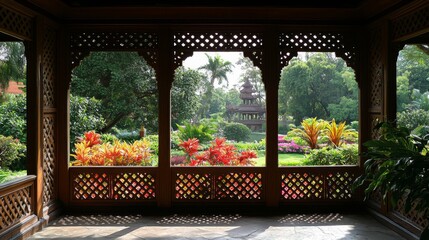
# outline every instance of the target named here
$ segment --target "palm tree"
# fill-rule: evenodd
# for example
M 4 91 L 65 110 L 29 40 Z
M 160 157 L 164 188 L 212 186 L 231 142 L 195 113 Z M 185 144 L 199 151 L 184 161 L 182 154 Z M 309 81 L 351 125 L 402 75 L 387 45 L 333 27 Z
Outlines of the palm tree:
M 200 67 L 199 66 L 199 70 L 203 70 L 207 73 L 209 82 L 207 89 L 203 98 L 203 103 L 200 109 L 200 116 L 205 117 L 209 117 L 209 111 L 212 99 L 212 96 L 215 82 L 218 81 L 218 84 L 223 84 L 221 83 L 225 80 L 228 85 L 227 73 L 232 71 L 233 64 L 231 62 L 223 60 L 219 55 L 212 57 L 206 53 L 207 59 L 208 59 L 208 63 Z

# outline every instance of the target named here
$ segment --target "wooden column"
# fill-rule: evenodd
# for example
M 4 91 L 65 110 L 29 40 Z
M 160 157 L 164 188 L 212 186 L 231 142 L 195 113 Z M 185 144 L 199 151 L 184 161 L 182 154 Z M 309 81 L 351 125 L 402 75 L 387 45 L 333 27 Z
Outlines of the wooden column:
M 159 101 L 158 100 L 159 108 L 159 154 L 157 183 L 157 196 L 158 206 L 167 208 L 171 206 L 171 199 L 172 185 L 171 178 L 170 155 L 170 133 L 171 119 L 170 121 L 171 109 L 170 103 L 171 101 L 171 86 L 174 79 L 173 57 L 172 42 L 172 35 L 169 29 L 163 29 L 159 35 L 159 61 L 156 73 L 158 85 Z
M 262 77 L 265 85 L 266 97 L 266 177 L 265 181 L 266 195 L 266 205 L 273 208 L 279 204 L 280 194 L 280 180 L 278 172 L 278 151 L 277 147 L 278 123 L 278 87 L 280 78 L 279 47 L 277 31 L 269 27 L 268 29 L 264 34 L 264 45 Z
M 34 212 L 39 218 L 43 218 L 43 164 L 42 160 L 43 156 L 43 136 L 42 132 L 43 124 L 43 116 L 42 93 L 43 89 L 42 82 L 43 77 L 42 66 L 43 41 L 44 31 L 43 17 L 37 17 L 35 24 L 35 31 L 33 41 L 27 44 L 28 48 L 26 50 L 28 59 L 27 70 L 27 115 L 28 113 L 27 122 L 27 169 L 28 175 L 36 175 L 36 180 L 34 188 L 35 195 L 33 200 Z
M 58 174 L 56 179 L 58 186 L 58 198 L 65 207 L 69 206 L 69 195 L 70 189 L 68 165 L 69 167 L 69 143 L 70 139 L 69 135 L 70 123 L 70 117 L 69 113 L 70 107 L 70 100 L 69 95 L 71 75 L 70 45 L 69 40 L 68 29 L 60 28 L 59 33 L 59 42 L 62 43 L 62 47 L 58 49 L 58 55 L 57 59 L 61 59 L 64 61 L 58 61 L 62 64 L 58 64 L 58 75 L 56 87 L 57 107 L 57 134 L 58 138 L 57 152 Z

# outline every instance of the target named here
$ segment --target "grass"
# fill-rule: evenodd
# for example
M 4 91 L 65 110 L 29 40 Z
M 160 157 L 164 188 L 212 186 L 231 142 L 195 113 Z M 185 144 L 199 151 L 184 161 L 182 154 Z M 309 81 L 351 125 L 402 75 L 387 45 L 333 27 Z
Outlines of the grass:
M 294 153 L 289 153 L 285 154 L 279 154 L 278 156 L 279 162 L 279 166 L 298 166 L 305 165 L 304 162 L 304 154 Z M 258 152 L 258 156 L 260 156 L 255 160 L 256 162 L 255 166 L 265 166 L 265 156 L 264 152 Z
M 27 170 L 16 171 L 4 170 L 0 170 L 0 183 L 3 183 L 11 180 L 15 178 L 27 175 Z

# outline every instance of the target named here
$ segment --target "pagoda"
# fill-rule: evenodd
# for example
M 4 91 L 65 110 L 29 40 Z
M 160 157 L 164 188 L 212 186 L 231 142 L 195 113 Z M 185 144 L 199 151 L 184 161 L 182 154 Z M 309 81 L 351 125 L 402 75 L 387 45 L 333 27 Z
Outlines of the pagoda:
M 227 109 L 229 115 L 232 120 L 236 122 L 242 123 L 248 127 L 253 131 L 262 131 L 262 126 L 265 121 L 265 114 L 266 110 L 257 100 L 259 96 L 257 95 L 253 85 L 252 85 L 248 79 L 242 86 L 240 92 L 240 98 L 243 102 L 238 106 L 228 106 Z

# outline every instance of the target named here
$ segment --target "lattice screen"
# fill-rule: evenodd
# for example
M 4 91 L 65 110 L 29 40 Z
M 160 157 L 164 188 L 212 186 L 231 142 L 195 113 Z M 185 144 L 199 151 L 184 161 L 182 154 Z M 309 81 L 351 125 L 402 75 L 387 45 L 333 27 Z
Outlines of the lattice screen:
M 147 199 L 147 200 L 151 199 L 155 199 L 155 178 L 151 174 L 145 173 L 118 173 L 113 180 L 113 199 Z
M 255 66 L 262 68 L 262 57 L 263 37 L 262 33 L 234 32 L 176 32 L 174 35 L 174 63 L 176 67 L 180 66 L 183 60 L 192 55 L 192 51 L 243 51 L 245 56 L 250 58 Z
M 73 195 L 73 199 L 86 200 L 109 199 L 111 199 L 111 194 L 109 190 L 110 184 L 110 179 L 107 173 L 79 173 L 71 176 L 73 181 L 72 184 Z
M 392 21 L 393 34 L 393 38 L 396 39 L 405 36 L 405 35 L 419 31 L 429 27 L 429 7 L 424 7 L 419 10 L 400 18 L 398 18 Z
M 28 39 L 31 39 L 33 35 L 33 23 L 31 18 L 17 13 L 17 12 L 12 11 L 2 6 L 0 6 L 0 28 L 5 30 L 9 32 L 18 34 Z
M 31 198 L 31 186 L 27 186 L 29 187 L 22 188 L 18 190 L 8 194 L 0 197 L 0 210 L 1 208 L 0 215 L 1 213 L 0 222 L 0 231 L 19 222 L 23 218 L 27 216 L 31 215 L 32 211 L 31 206 L 32 201 Z
M 370 108 L 376 110 L 381 111 L 383 98 L 383 81 L 384 77 L 382 55 L 381 51 L 382 47 L 382 34 L 381 29 L 374 29 L 370 34 L 370 52 L 369 67 L 370 67 L 369 71 L 370 77 L 369 75 L 370 83 Z
M 326 168 L 320 169 L 316 168 L 288 170 L 283 168 L 281 176 L 281 196 L 282 200 L 291 200 L 295 201 L 306 200 L 346 200 L 353 199 L 353 193 L 351 189 L 351 185 L 356 177 L 356 173 L 359 167 L 355 167 L 351 169 L 332 168 L 334 169 Z
M 157 54 L 154 53 L 158 46 L 158 37 L 155 33 L 139 32 L 115 32 L 72 32 L 70 41 L 71 47 L 71 64 L 73 68 L 79 65 L 80 61 L 90 53 L 90 51 L 138 51 L 144 57 L 150 57 L 145 59 L 154 69 L 157 61 Z
M 156 194 L 156 179 L 154 174 L 137 168 L 130 170 L 125 170 L 118 168 L 111 168 L 104 171 L 102 170 L 94 171 L 90 169 L 74 169 L 71 171 L 72 191 L 72 199 L 75 200 L 155 200 Z
M 283 198 L 292 200 L 307 199 L 322 199 L 324 196 L 324 180 L 323 176 L 318 175 L 314 174 L 304 173 L 291 173 L 287 174 L 283 174 L 281 177 L 282 183 L 282 189 L 281 193 Z
M 279 35 L 280 59 L 281 66 L 287 66 L 292 58 L 296 56 L 298 51 L 323 52 L 335 52 L 337 56 L 344 59 L 349 67 L 355 68 L 357 61 L 357 47 L 355 43 L 356 36 L 344 33 L 322 32 L 290 32 L 286 33 L 284 32 Z
M 422 229 L 427 226 L 428 226 L 429 222 L 422 212 L 418 212 L 413 208 L 408 212 L 405 211 L 405 201 L 401 199 L 401 200 L 398 201 L 397 205 L 393 211 L 402 218 L 412 222 L 413 223 L 419 228 Z
M 55 107 L 55 84 L 56 62 L 55 50 L 56 48 L 56 33 L 53 29 L 46 28 L 44 39 L 43 52 L 43 84 L 43 106 L 46 107 L 51 107 L 51 108 Z
M 177 173 L 175 180 L 175 199 L 180 200 L 262 200 L 263 196 L 263 178 L 261 173 L 251 172 L 230 172 L 226 173 L 215 174 L 211 173 Z
M 52 201 L 56 199 L 55 184 L 56 186 L 58 180 L 55 177 L 57 163 L 56 162 L 56 134 L 55 128 L 56 112 L 55 87 L 56 73 L 56 30 L 46 26 L 43 43 L 42 67 L 43 79 L 42 77 L 43 97 L 43 106 L 44 110 L 43 121 L 43 181 L 43 203 L 45 207 Z
M 43 188 L 43 202 L 45 206 L 51 201 L 56 199 L 55 185 L 57 180 L 55 177 L 56 162 L 55 159 L 55 150 L 56 146 L 54 138 L 55 136 L 55 115 L 46 115 L 43 119 L 43 140 L 44 138 L 43 145 L 43 179 L 44 183 Z

